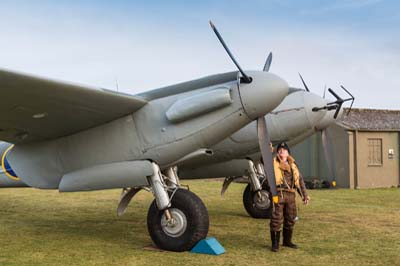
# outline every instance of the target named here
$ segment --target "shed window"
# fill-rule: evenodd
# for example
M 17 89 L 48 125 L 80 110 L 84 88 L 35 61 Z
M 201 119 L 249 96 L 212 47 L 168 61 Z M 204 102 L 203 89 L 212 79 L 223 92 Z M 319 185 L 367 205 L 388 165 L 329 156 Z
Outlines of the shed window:
M 368 165 L 374 166 L 378 165 L 382 165 L 382 139 L 374 138 L 370 138 L 372 139 L 368 139 L 368 148 L 369 152 L 368 157 Z

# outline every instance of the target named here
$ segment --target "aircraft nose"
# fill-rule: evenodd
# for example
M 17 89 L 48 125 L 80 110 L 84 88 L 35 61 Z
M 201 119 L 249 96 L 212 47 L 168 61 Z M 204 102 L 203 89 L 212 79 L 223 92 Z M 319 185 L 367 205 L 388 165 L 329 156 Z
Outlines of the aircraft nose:
M 287 82 L 278 76 L 269 72 L 253 71 L 245 71 L 252 78 L 252 82 L 248 84 L 242 82 L 239 87 L 242 104 L 245 111 L 248 117 L 252 120 L 256 119 L 258 117 L 263 116 L 271 111 L 279 105 L 287 95 L 289 90 L 289 87 Z
M 321 97 L 315 94 L 310 92 L 306 92 L 305 94 L 304 92 L 304 100 L 306 115 L 312 127 L 317 126 L 317 125 L 320 121 L 322 119 L 325 117 L 327 111 L 324 109 L 322 109 L 318 111 L 313 111 L 311 110 L 315 107 L 321 107 L 326 105 L 326 101 Z

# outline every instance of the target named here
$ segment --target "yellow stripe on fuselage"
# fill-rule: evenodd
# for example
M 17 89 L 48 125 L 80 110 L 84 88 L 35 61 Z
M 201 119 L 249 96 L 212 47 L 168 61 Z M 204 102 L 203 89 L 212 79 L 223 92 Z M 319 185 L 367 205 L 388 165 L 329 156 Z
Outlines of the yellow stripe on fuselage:
M 21 179 L 17 177 L 12 175 L 9 173 L 8 172 L 5 167 L 5 158 L 7 154 L 14 146 L 15 145 L 12 145 L 6 149 L 3 154 L 1 160 L 1 166 L 4 172 L 9 178 L 13 180 L 17 180 L 17 181 Z

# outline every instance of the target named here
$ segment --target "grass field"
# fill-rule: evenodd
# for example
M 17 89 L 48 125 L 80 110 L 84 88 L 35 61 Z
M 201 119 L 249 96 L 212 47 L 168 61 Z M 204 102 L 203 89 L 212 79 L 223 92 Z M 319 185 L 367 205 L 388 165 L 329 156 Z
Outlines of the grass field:
M 242 198 L 243 184 L 232 184 L 223 198 L 219 195 L 221 181 L 211 181 L 186 181 L 190 188 L 204 200 L 210 215 L 210 228 L 209 235 L 217 238 L 226 249 L 226 253 L 219 256 L 202 255 L 198 254 L 150 251 L 143 248 L 152 244 L 147 232 L 146 223 L 147 209 L 153 197 L 147 192 L 140 192 L 131 204 L 125 216 L 117 218 L 115 214 L 120 192 L 116 190 L 82 193 L 69 193 L 61 194 L 56 191 L 47 191 L 23 188 L 0 190 L 0 265 L 175 265 L 364 265 L 400 265 L 400 189 L 346 190 L 310 190 L 312 201 L 310 207 L 299 206 L 300 219 L 295 228 L 294 242 L 301 247 L 297 251 L 282 247 L 278 254 L 270 252 L 269 225 L 267 220 L 257 220 L 249 218 L 242 207 Z

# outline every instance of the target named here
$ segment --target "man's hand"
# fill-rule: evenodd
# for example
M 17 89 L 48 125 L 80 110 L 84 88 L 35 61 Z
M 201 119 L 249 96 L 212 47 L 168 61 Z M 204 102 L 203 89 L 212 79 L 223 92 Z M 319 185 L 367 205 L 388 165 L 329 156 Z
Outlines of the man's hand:
M 308 205 L 310 201 L 310 197 L 308 196 L 303 199 L 304 205 Z
M 270 141 L 269 146 L 271 153 L 274 153 L 274 148 L 271 142 Z

